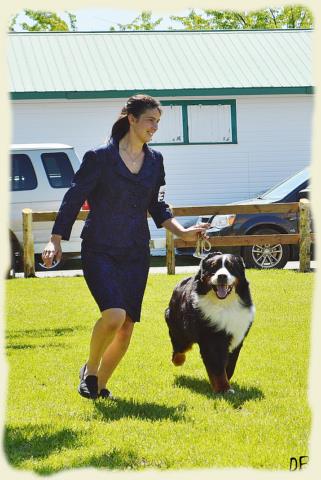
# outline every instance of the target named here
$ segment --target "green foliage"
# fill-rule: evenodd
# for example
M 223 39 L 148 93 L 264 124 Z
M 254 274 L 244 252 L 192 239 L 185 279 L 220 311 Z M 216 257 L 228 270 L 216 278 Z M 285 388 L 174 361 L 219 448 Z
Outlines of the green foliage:
M 77 31 L 77 20 L 76 15 L 71 13 L 72 12 L 65 11 L 69 18 L 70 27 L 71 31 Z
M 311 417 L 307 397 L 311 307 L 314 273 L 302 274 L 291 271 L 247 271 L 256 308 L 255 322 L 245 342 L 232 382 L 235 395 L 213 395 L 197 347 L 193 347 L 183 367 L 174 367 L 171 363 L 171 346 L 163 314 L 174 286 L 184 275 L 150 275 L 144 300 L 141 323 L 136 325 L 130 347 L 108 385 L 117 399 L 91 401 L 81 398 L 77 392 L 79 368 L 87 357 L 90 333 L 99 313 L 82 277 L 15 279 L 6 281 L 6 347 L 9 370 L 5 428 L 3 446 L 9 463 L 13 468 L 49 475 L 67 469 L 88 467 L 125 470 L 242 467 L 269 470 L 288 470 L 291 456 L 308 455 Z
M 11 16 L 9 26 L 9 31 L 14 31 L 17 21 L 17 18 L 19 14 L 18 14 Z
M 312 28 L 314 19 L 311 11 L 307 8 L 300 6 L 286 6 L 283 10 L 280 15 L 280 23 L 283 23 L 288 28 Z
M 197 14 L 193 8 L 186 17 L 174 16 L 170 16 L 171 19 L 182 24 L 186 30 L 201 30 L 240 29 L 257 29 L 308 28 L 313 28 L 313 17 L 311 12 L 308 8 L 298 5 L 290 6 L 276 8 L 268 8 L 256 11 L 232 11 L 224 10 L 218 11 L 210 9 L 204 10 Z
M 182 24 L 183 28 L 189 30 L 253 29 L 312 28 L 314 20 L 312 13 L 307 7 L 300 5 L 290 5 L 284 7 L 274 8 L 270 8 L 254 11 L 243 11 L 217 10 L 209 9 L 201 10 L 191 9 L 187 16 L 169 16 L 171 20 Z M 20 24 L 23 30 L 30 31 L 77 31 L 77 20 L 75 15 L 69 12 L 65 12 L 69 19 L 69 25 L 54 12 L 40 11 L 25 9 L 23 14 L 30 19 L 32 23 L 24 22 Z M 127 24 L 118 24 L 109 28 L 113 31 L 117 30 L 124 31 L 155 30 L 163 20 L 163 18 L 158 18 L 152 21 L 152 11 L 142 11 L 133 21 Z M 9 31 L 15 31 L 18 15 L 14 15 L 10 20 Z M 174 29 L 169 26 L 169 30 Z
M 33 23 L 31 24 L 24 22 L 21 23 L 21 27 L 26 31 L 68 31 L 69 29 L 67 23 L 59 17 L 56 13 L 52 12 L 44 11 L 38 11 L 26 9 L 25 14 Z
M 23 13 L 33 23 L 25 22 L 20 23 L 21 28 L 25 31 L 35 32 L 36 31 L 49 31 L 47 32 L 56 31 L 70 31 L 68 30 L 77 31 L 76 21 L 77 22 L 75 15 L 69 12 L 66 12 L 69 18 L 70 27 L 65 21 L 54 12 L 37 10 L 25 9 Z M 19 13 L 12 18 L 9 28 L 10 31 L 14 31 L 17 24 L 17 18 Z
M 189 14 L 189 15 L 185 17 L 175 16 L 170 16 L 170 19 L 174 21 L 182 23 L 184 27 L 184 29 L 189 30 L 206 30 L 211 28 L 209 20 L 208 20 L 201 15 L 203 14 L 197 14 L 195 10 L 193 9 L 192 9 Z
M 125 31 L 136 30 L 153 30 L 162 22 L 163 18 L 158 18 L 157 20 L 153 21 L 152 20 L 152 12 L 150 11 L 142 11 L 140 15 L 134 19 L 131 23 L 127 24 L 117 24 L 118 30 Z M 114 31 L 117 28 L 113 27 L 110 27 L 110 30 Z

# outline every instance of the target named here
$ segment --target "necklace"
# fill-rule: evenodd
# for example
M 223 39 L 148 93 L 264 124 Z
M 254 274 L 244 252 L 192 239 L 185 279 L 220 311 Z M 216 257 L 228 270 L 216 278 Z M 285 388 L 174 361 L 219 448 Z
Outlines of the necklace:
M 138 160 L 141 155 L 142 152 L 139 152 L 136 156 L 132 156 L 126 149 L 122 148 L 120 148 L 121 151 L 125 153 L 130 160 L 133 165 L 135 166 Z

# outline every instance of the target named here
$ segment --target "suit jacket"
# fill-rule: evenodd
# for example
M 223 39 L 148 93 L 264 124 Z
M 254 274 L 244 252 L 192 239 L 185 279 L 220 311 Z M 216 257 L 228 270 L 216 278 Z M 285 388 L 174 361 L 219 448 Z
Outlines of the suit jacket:
M 85 153 L 81 166 L 74 176 L 71 186 L 64 197 L 51 233 L 61 235 L 64 240 L 69 240 L 73 224 L 85 200 L 89 202 L 90 210 L 80 236 L 88 243 L 110 246 L 128 247 L 134 244 L 147 246 L 150 238 L 150 234 L 147 221 L 147 210 L 159 229 L 165 220 L 173 216 L 169 206 L 164 200 L 163 191 L 165 183 L 165 177 L 162 154 L 144 145 L 145 156 L 143 164 L 138 174 L 131 173 L 119 155 L 119 147 L 117 139 L 112 138 L 107 145 L 103 145 Z

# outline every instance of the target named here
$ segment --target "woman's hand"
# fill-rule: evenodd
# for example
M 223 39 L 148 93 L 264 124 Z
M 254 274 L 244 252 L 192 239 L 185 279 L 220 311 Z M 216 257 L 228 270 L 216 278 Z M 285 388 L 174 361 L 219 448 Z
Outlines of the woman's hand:
M 58 263 L 59 263 L 61 259 L 62 255 L 61 243 L 61 236 L 59 235 L 52 235 L 51 239 L 47 244 L 42 253 L 42 257 L 44 264 L 45 268 L 50 268 L 52 267 L 52 263 L 55 258 Z
M 209 223 L 200 223 L 186 228 L 181 232 L 179 233 L 179 237 L 183 239 L 184 240 L 192 242 L 193 241 L 197 241 L 200 236 L 206 239 L 210 238 L 206 234 L 206 230 L 211 227 Z
M 163 222 L 162 226 L 164 227 L 178 237 L 189 242 L 196 242 L 201 235 L 204 239 L 210 238 L 206 234 L 206 230 L 210 228 L 210 223 L 199 223 L 186 228 L 184 227 L 174 217 L 168 219 Z

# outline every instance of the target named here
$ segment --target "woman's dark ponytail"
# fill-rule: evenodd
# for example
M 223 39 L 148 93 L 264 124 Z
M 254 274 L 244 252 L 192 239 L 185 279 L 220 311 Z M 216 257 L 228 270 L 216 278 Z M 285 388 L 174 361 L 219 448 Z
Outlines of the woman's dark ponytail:
M 124 107 L 121 112 L 121 113 L 119 117 L 113 125 L 111 133 L 111 137 L 116 138 L 119 140 L 128 132 L 130 127 L 128 119 L 128 114 L 127 109 L 128 108 Z
M 130 126 L 128 118 L 128 114 L 133 114 L 137 118 L 148 109 L 152 109 L 157 108 L 161 114 L 161 106 L 159 101 L 150 96 L 142 94 L 138 94 L 133 96 L 128 99 L 126 104 L 123 108 L 119 117 L 113 125 L 111 132 L 111 137 L 115 138 L 119 141 L 129 130 Z

